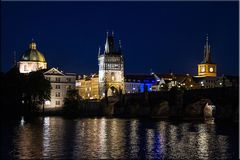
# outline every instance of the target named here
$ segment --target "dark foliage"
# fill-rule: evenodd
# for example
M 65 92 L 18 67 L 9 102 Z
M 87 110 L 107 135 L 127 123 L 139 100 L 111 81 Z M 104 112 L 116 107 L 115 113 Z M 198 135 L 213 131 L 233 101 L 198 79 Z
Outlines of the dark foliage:
M 68 116 L 75 115 L 77 115 L 79 111 L 79 106 L 81 98 L 78 93 L 78 90 L 74 89 L 70 90 L 68 90 L 67 93 L 66 98 L 64 100 L 64 104 L 63 111 L 64 109 L 64 114 Z
M 43 74 L 41 71 L 33 72 L 29 74 L 22 74 L 20 73 L 18 68 L 14 66 L 11 70 L 6 73 L 1 73 L 0 75 L 0 79 L 1 87 L 0 85 L 1 95 L 1 111 L 2 117 L 16 117 L 24 115 L 34 115 L 39 108 L 39 106 L 43 104 L 44 100 L 48 100 L 50 99 L 50 95 L 51 85 L 49 81 L 45 79 Z

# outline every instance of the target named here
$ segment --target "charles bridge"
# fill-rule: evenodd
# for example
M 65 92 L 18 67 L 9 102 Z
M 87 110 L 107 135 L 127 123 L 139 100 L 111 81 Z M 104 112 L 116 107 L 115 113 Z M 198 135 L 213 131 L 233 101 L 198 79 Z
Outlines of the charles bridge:
M 150 92 L 140 93 L 136 93 L 121 95 L 117 99 L 117 103 L 115 98 L 109 98 L 109 103 L 104 108 L 104 114 L 112 116 L 118 116 L 143 117 L 149 117 L 169 118 L 173 117 L 178 118 L 194 118 L 198 119 L 204 117 L 204 111 L 208 105 L 213 107 L 210 114 L 214 116 L 217 119 L 227 119 L 238 120 L 239 104 L 239 96 L 238 87 L 225 87 L 221 88 L 198 89 L 192 90 L 179 90 L 175 88 L 170 91 Z

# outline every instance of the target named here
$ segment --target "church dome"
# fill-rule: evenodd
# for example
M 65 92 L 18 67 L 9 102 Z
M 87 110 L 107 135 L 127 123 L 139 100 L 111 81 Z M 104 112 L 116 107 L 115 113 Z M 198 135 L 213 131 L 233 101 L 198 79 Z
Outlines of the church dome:
M 40 52 L 38 51 L 36 47 L 36 44 L 33 40 L 29 45 L 29 49 L 22 54 L 21 61 L 31 61 L 42 62 L 46 62 L 45 59 L 44 55 Z

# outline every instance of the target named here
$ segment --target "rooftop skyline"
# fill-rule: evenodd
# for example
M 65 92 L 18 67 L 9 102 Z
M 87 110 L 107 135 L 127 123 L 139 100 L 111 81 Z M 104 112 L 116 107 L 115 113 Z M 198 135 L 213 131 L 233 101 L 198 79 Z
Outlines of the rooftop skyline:
M 218 75 L 238 75 L 238 38 L 239 34 L 238 9 L 238 2 L 1 2 L 1 29 L 1 48 L 2 60 L 1 65 L 4 72 L 8 71 L 11 67 L 13 63 L 14 51 L 16 51 L 16 57 L 18 61 L 22 53 L 26 51 L 31 40 L 34 39 L 37 44 L 38 50 L 44 54 L 49 67 L 57 67 L 62 70 L 68 72 L 74 72 L 78 74 L 88 74 L 98 72 L 98 61 L 97 59 L 99 46 L 103 52 L 106 39 L 106 31 L 110 32 L 114 31 L 115 41 L 121 40 L 122 47 L 125 64 L 125 73 L 150 73 L 150 70 L 159 73 L 167 73 L 171 70 L 174 73 L 189 73 L 193 75 L 197 75 L 197 64 L 203 62 L 204 48 L 207 33 L 209 38 L 209 42 L 211 46 L 211 55 L 212 62 L 217 64 Z

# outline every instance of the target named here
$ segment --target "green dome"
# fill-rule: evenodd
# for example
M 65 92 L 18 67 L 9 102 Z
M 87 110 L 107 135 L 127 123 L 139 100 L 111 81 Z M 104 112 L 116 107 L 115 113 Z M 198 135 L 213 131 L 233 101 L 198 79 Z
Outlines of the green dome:
M 29 49 L 25 52 L 22 54 L 21 60 L 24 61 L 31 61 L 42 62 L 46 62 L 45 59 L 44 55 L 36 49 L 36 44 L 35 42 L 31 42 L 29 46 Z

